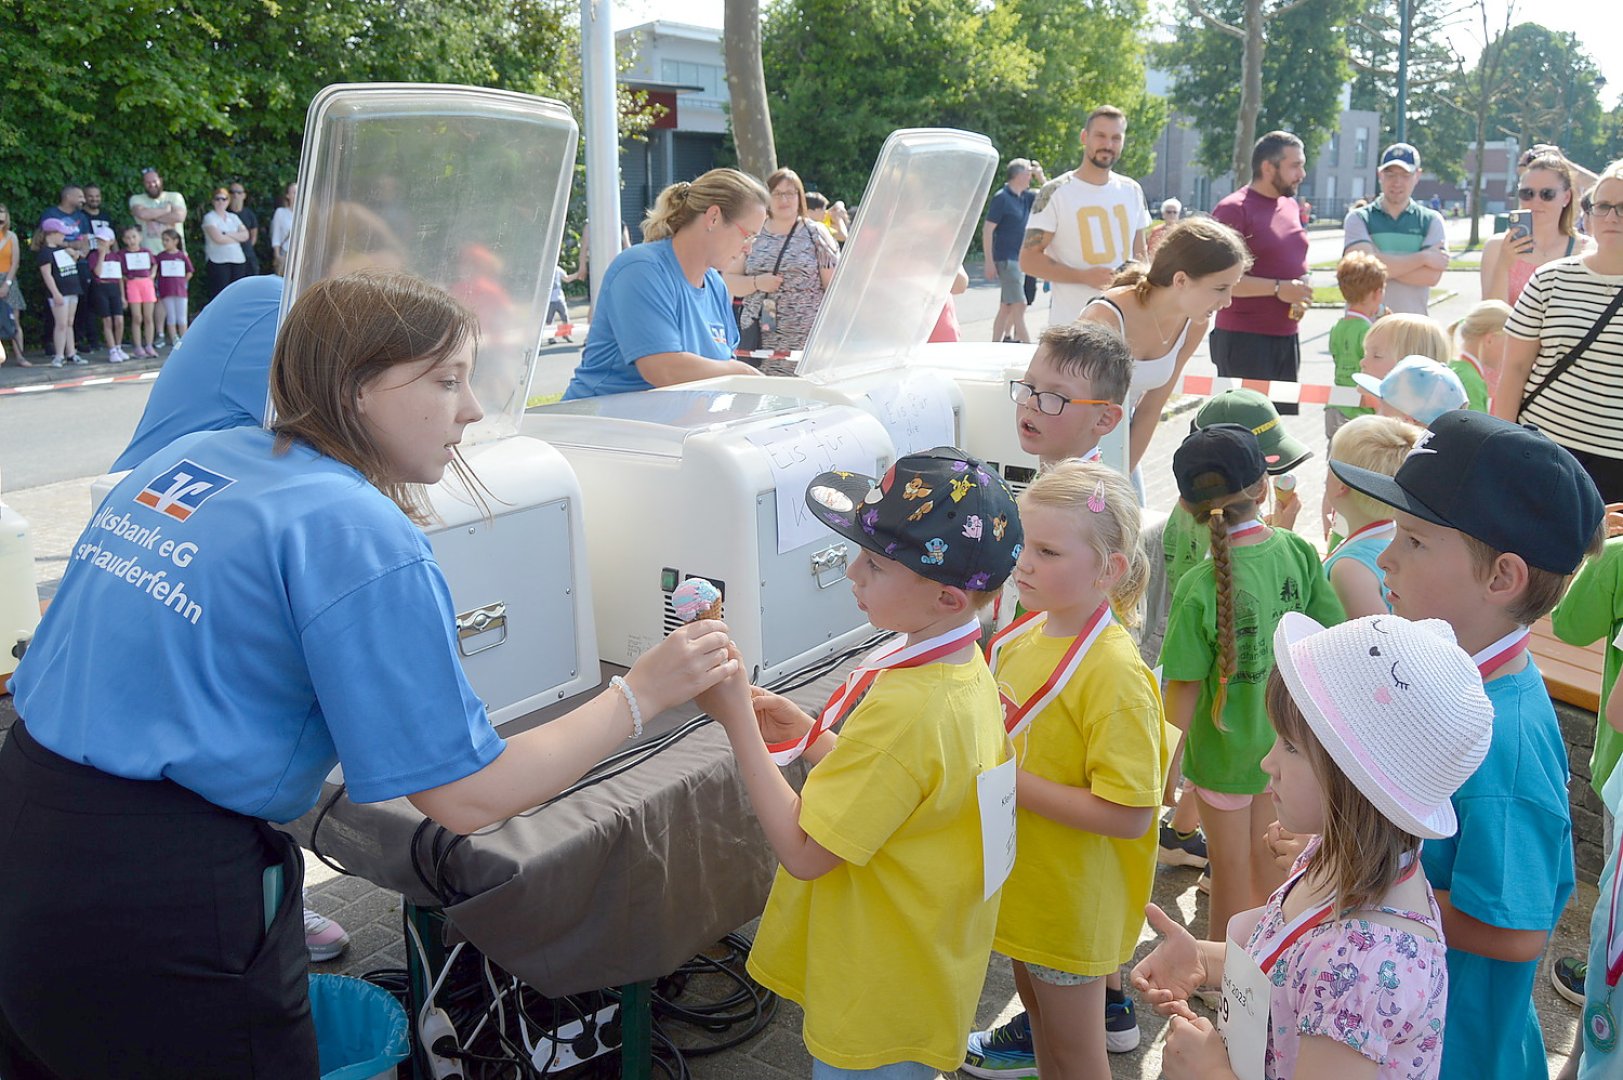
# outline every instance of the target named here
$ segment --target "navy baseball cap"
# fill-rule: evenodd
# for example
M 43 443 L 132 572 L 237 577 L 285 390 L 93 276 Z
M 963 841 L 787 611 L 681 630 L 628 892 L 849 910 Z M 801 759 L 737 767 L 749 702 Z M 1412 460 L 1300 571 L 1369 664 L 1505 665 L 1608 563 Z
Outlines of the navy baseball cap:
M 1239 493 L 1253 486 L 1266 474 L 1266 461 L 1257 437 L 1248 426 L 1230 423 L 1218 423 L 1192 431 L 1174 453 L 1172 466 L 1180 495 L 1185 501 L 1196 504 Z
M 1406 143 L 1397 143 L 1390 146 L 1382 153 L 1378 167 L 1378 171 L 1383 170 L 1390 165 L 1397 165 L 1412 173 L 1418 171 L 1420 164 L 1420 156 L 1415 147 Z
M 896 561 L 921 576 L 951 586 L 978 591 L 998 589 L 1014 569 L 1024 538 L 1013 495 L 1002 479 L 976 459 L 953 447 L 940 447 L 902 457 L 878 480 L 842 470 L 817 475 L 806 492 L 807 505 L 829 528 L 862 547 Z
M 1517 554 L 1531 566 L 1561 575 L 1575 573 L 1604 518 L 1605 506 L 1595 484 L 1572 454 L 1530 425 L 1518 425 L 1483 413 L 1455 410 L 1439 416 L 1417 442 L 1394 477 L 1333 460 L 1329 464 L 1336 476 L 1359 492 L 1429 522 L 1464 533 L 1500 552 Z

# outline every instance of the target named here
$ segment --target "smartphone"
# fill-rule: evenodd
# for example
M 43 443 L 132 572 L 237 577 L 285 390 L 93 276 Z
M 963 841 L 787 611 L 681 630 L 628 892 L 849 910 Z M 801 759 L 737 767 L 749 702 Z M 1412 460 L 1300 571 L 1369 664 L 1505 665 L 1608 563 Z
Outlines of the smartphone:
M 1507 226 L 1505 234 L 1508 241 L 1513 243 L 1530 232 L 1530 210 L 1515 210 L 1507 212 L 1504 216 L 1507 220 Z

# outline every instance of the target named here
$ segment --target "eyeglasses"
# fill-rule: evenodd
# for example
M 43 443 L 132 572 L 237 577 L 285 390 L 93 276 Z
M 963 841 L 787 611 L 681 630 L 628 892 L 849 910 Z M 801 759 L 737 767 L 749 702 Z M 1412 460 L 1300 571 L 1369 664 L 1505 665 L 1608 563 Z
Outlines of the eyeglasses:
M 1011 400 L 1017 405 L 1024 405 L 1029 401 L 1033 401 L 1038 411 L 1046 415 L 1060 415 L 1067 404 L 1084 405 L 1110 405 L 1109 401 L 1097 399 L 1071 399 L 1055 392 L 1039 391 L 1031 384 L 1016 380 L 1010 380 L 1008 386 Z
M 229 192 L 233 196 L 238 196 L 245 195 L 245 190 L 241 189 L 233 189 Z
M 228 196 L 214 196 L 212 201 L 228 201 Z
M 1564 194 L 1564 189 L 1556 188 L 1547 188 L 1535 189 L 1528 187 L 1520 187 L 1517 193 L 1520 201 L 1531 202 L 1536 196 L 1546 202 L 1554 202 Z
M 751 233 L 735 222 L 729 222 L 732 226 L 740 232 L 747 244 L 752 244 L 759 238 L 759 233 Z
M 776 199 L 783 199 L 792 200 L 798 198 L 798 192 L 793 189 L 785 189 L 771 192 L 772 197 Z
M 1591 205 L 1588 212 L 1591 216 L 1598 219 L 1610 216 L 1617 216 L 1623 219 L 1623 203 L 1612 203 L 1596 202 Z

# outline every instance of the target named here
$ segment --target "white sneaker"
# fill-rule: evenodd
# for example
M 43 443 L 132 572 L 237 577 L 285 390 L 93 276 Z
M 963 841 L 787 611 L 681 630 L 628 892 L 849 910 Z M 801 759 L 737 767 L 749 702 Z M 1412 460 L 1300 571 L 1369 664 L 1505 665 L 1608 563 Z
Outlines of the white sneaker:
M 64 364 L 64 359 L 60 356 L 53 356 L 50 361 L 50 366 L 53 368 L 61 368 Z
M 349 946 L 349 935 L 338 923 L 307 907 L 303 911 L 307 950 L 313 963 L 330 960 L 341 954 Z
M 120 347 L 114 346 L 109 350 L 108 363 L 115 364 L 124 362 L 129 358 Z

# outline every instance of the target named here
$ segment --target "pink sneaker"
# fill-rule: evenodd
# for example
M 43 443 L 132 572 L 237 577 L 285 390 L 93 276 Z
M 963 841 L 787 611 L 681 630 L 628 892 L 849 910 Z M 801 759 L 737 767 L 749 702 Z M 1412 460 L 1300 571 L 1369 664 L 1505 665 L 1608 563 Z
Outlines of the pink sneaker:
M 309 908 L 304 908 L 303 913 L 307 947 L 312 963 L 334 959 L 346 949 L 349 943 L 349 935 L 340 925 Z
M 155 348 L 151 345 L 144 347 L 143 355 L 148 358 L 156 358 L 160 355 Z

